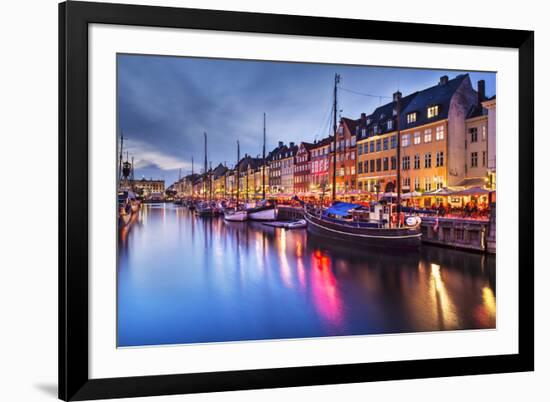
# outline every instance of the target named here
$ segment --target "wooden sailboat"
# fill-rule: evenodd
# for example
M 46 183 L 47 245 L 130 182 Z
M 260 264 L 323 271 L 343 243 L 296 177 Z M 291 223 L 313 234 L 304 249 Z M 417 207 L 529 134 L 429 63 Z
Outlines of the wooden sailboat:
M 237 160 L 236 169 L 237 187 L 236 200 L 236 204 L 234 209 L 226 209 L 224 212 L 224 219 L 227 221 L 240 221 L 238 222 L 246 221 L 248 217 L 247 210 L 239 208 L 239 190 L 240 168 L 239 164 L 240 160 L 240 148 L 239 141 L 237 141 Z
M 207 161 L 207 133 L 204 131 L 205 151 L 204 167 L 203 182 L 203 190 L 204 200 L 196 206 L 195 213 L 199 216 L 204 217 L 208 217 L 213 216 L 213 209 L 211 203 L 207 201 L 206 191 L 207 191 L 208 168 Z
M 272 202 L 268 202 L 265 198 L 265 154 L 266 132 L 266 116 L 264 112 L 263 125 L 263 147 L 262 170 L 262 193 L 263 199 L 260 205 L 253 208 L 247 210 L 249 219 L 257 221 L 272 221 L 276 220 L 277 214 L 276 205 Z
M 333 175 L 332 194 L 333 202 L 332 206 L 326 209 L 317 209 L 305 208 L 304 217 L 307 223 L 307 229 L 309 233 L 331 239 L 351 242 L 364 246 L 407 248 L 417 249 L 421 243 L 421 236 L 420 219 L 405 219 L 402 225 L 400 218 L 401 214 L 400 195 L 401 190 L 400 163 L 400 96 L 395 97 L 397 116 L 397 196 L 397 204 L 372 203 L 368 208 L 358 204 L 340 202 L 336 201 L 336 158 L 337 124 L 336 120 L 337 106 L 337 85 L 341 76 L 336 73 L 334 87 L 334 136 Z

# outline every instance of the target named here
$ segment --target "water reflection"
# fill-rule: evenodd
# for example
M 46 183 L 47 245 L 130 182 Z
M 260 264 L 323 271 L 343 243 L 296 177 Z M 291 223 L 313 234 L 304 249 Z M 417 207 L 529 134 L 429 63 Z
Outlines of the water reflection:
M 495 281 L 495 262 L 493 257 L 424 246 L 420 252 L 405 253 L 369 252 L 344 244 L 330 243 L 308 235 L 304 229 L 287 231 L 255 223 L 226 223 L 221 219 L 196 218 L 188 210 L 168 205 L 144 205 L 137 220 L 119 236 L 118 298 L 119 345 L 123 346 L 345 335 L 484 328 L 494 328 L 496 316 Z

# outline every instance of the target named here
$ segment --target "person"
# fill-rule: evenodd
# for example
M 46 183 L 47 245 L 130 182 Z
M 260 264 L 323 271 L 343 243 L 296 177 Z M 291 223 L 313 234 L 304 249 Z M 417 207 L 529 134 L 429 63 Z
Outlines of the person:
M 446 211 L 445 207 L 443 203 L 440 203 L 439 206 L 438 211 L 438 215 L 441 216 L 445 216 Z

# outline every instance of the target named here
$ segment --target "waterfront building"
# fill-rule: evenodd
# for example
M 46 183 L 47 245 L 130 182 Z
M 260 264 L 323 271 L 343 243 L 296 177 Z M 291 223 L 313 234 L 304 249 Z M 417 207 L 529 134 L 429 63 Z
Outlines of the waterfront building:
M 329 172 L 329 181 L 332 187 L 334 167 L 336 169 L 336 193 L 342 195 L 345 193 L 356 189 L 356 143 L 357 137 L 356 132 L 356 128 L 360 121 L 347 118 L 341 118 L 337 129 L 336 138 L 336 151 L 334 148 L 334 141 L 331 142 L 331 149 Z M 334 166 L 334 152 L 336 152 L 336 166 Z
M 279 141 L 278 146 L 269 153 L 267 158 L 268 162 L 269 170 L 269 178 L 268 183 L 271 195 L 275 196 L 281 192 L 282 183 L 281 172 L 282 164 L 281 162 L 282 156 L 287 148 L 282 141 Z
M 143 178 L 138 180 L 130 180 L 129 183 L 134 190 L 138 193 L 146 197 L 150 196 L 154 194 L 164 194 L 165 190 L 165 181 L 161 180 L 147 179 Z
M 294 171 L 294 192 L 299 195 L 310 195 L 310 171 L 311 165 L 310 156 L 310 152 L 314 145 L 314 144 L 305 142 L 301 142 L 296 153 Z
M 285 149 L 281 151 L 281 194 L 289 196 L 294 194 L 294 176 L 295 160 L 298 149 L 294 142 L 290 142 L 289 146 Z
M 466 153 L 465 140 L 466 121 L 470 112 L 479 102 L 478 94 L 472 87 L 469 75 L 463 74 L 449 80 L 447 76 L 441 77 L 437 85 L 404 97 L 398 91 L 394 94 L 392 102 L 377 108 L 373 114 L 365 117 L 366 129 L 359 129 L 361 147 L 358 153 L 359 188 L 368 191 L 395 191 L 397 163 L 401 163 L 402 187 L 403 192 L 415 190 L 421 192 L 426 192 L 449 186 L 460 186 L 466 177 Z M 396 104 L 398 99 L 400 106 L 400 139 L 396 138 L 397 133 L 396 122 L 397 115 Z M 396 154 L 397 139 L 401 141 L 401 161 L 391 160 Z M 425 205 L 431 205 L 432 199 L 425 198 Z
M 226 172 L 229 171 L 227 167 L 220 163 L 216 168 L 211 171 L 211 175 L 213 184 L 213 193 L 216 198 L 224 198 L 227 194 Z
M 312 193 L 322 195 L 328 192 L 331 181 L 331 177 L 329 177 L 330 155 L 330 146 L 332 139 L 330 136 L 319 141 L 314 141 L 314 144 L 311 150 L 311 167 L 310 171 L 311 176 L 310 181 L 310 186 Z
M 497 101 L 496 95 L 482 102 L 482 106 L 487 113 L 487 158 L 488 180 L 488 187 L 492 189 L 496 189 L 496 107 Z

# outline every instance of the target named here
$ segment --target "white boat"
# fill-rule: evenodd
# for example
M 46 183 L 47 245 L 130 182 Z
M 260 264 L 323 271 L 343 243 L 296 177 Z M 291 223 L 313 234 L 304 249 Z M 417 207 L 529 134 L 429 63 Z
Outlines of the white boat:
M 277 215 L 277 211 L 274 205 L 265 205 L 257 207 L 246 210 L 248 214 L 248 219 L 256 221 L 272 221 L 276 220 Z
M 288 229 L 293 229 L 304 228 L 308 225 L 305 219 L 300 219 L 302 220 L 292 221 L 289 222 L 287 221 L 264 222 L 263 225 L 274 227 Z
M 227 210 L 225 211 L 224 212 L 224 219 L 228 221 L 237 221 L 239 222 L 246 221 L 248 217 L 248 215 L 246 210 L 237 210 L 239 211 L 231 210 Z

